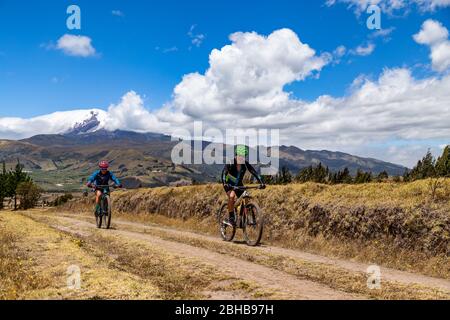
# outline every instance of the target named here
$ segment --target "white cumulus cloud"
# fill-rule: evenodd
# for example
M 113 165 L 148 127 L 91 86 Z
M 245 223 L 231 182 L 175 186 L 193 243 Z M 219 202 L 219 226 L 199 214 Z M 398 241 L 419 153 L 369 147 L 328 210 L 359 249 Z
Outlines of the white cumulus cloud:
M 449 35 L 447 28 L 443 26 L 440 22 L 435 20 L 429 19 L 424 22 L 421 29 L 419 33 L 415 34 L 413 37 L 416 42 L 420 44 L 429 46 L 431 51 L 430 57 L 432 64 L 433 70 L 440 72 L 443 72 L 450 68 L 450 40 L 448 39 Z
M 92 39 L 86 36 L 64 34 L 57 42 L 56 48 L 63 51 L 66 54 L 72 56 L 87 57 L 96 55 L 96 51 L 92 44 Z
M 222 116 L 216 116 L 221 110 L 226 110 L 230 113 L 240 115 L 258 115 L 270 113 L 284 107 L 289 98 L 289 93 L 282 90 L 284 86 L 293 82 L 302 80 L 321 70 L 332 58 L 328 55 L 317 56 L 315 51 L 306 44 L 302 43 L 298 37 L 291 29 L 281 29 L 274 32 L 267 37 L 256 33 L 235 33 L 230 36 L 231 44 L 226 46 L 219 50 L 215 49 L 211 53 L 209 58 L 210 66 L 205 74 L 193 73 L 184 76 L 182 82 L 175 87 L 174 94 L 174 104 L 176 108 L 186 115 L 193 117 L 201 117 L 206 116 L 212 120 L 220 121 Z
M 104 124 L 104 128 L 111 131 L 119 129 L 129 130 L 139 132 L 163 132 L 168 131 L 169 124 L 161 122 L 157 117 L 144 106 L 144 102 L 141 96 L 134 91 L 130 91 L 123 96 L 118 104 L 113 104 L 109 106 Z

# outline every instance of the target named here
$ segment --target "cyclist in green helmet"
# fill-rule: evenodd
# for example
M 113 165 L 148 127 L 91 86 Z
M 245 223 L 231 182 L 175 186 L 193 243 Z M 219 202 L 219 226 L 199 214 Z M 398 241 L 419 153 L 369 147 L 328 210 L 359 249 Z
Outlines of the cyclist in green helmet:
M 247 170 L 256 178 L 262 189 L 265 189 L 265 185 L 263 182 L 261 177 L 254 168 L 247 160 L 249 153 L 249 148 L 243 145 L 239 145 L 235 147 L 235 151 L 234 164 L 226 164 L 222 172 L 222 183 L 226 192 L 228 197 L 228 201 L 229 221 L 232 225 L 236 223 L 236 219 L 234 211 L 234 205 L 237 199 L 242 195 L 243 191 L 238 190 L 234 190 L 233 187 L 243 186 L 243 181 L 245 174 Z

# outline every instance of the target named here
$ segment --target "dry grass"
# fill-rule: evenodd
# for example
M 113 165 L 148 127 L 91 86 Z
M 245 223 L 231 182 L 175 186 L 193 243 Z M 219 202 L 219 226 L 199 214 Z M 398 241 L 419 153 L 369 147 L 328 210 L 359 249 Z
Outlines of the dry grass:
M 20 237 L 8 231 L 2 226 L 0 226 L 0 300 L 6 300 L 21 299 L 26 291 L 39 289 L 46 286 L 47 281 L 32 271 L 30 267 L 33 263 L 33 260 L 29 258 L 25 251 L 18 247 L 16 243 Z
M 111 267 L 133 273 L 142 278 L 150 280 L 159 290 L 161 294 L 160 298 L 164 300 L 170 300 L 201 299 L 206 297 L 202 293 L 216 281 L 222 281 L 232 279 L 219 272 L 212 267 L 197 261 L 180 258 L 163 252 L 156 248 L 137 241 L 121 239 L 111 236 L 92 235 L 83 239 L 87 244 L 83 247 L 90 252 L 100 257 L 110 257 L 109 263 Z
M 136 274 L 143 279 L 150 279 L 166 299 L 178 299 L 205 298 L 203 294 L 212 291 L 239 291 L 249 293 L 252 298 L 276 298 L 279 294 L 264 290 L 247 281 L 237 280 L 227 283 L 227 277 L 222 275 L 215 269 L 191 259 L 184 259 L 176 258 L 142 241 L 130 240 L 121 236 L 106 236 L 102 233 L 98 233 L 94 236 L 84 237 L 77 235 L 72 241 L 102 261 L 106 261 L 110 267 Z M 375 299 L 450 299 L 450 293 L 419 285 L 404 284 L 382 279 L 382 290 L 369 290 L 366 285 L 367 275 L 361 272 L 349 271 L 337 266 L 290 257 L 284 254 L 269 253 L 265 250 L 235 245 L 186 234 L 179 234 L 175 232 L 158 228 L 145 228 L 135 225 L 120 224 L 121 230 L 143 233 L 148 233 L 166 240 L 188 244 L 215 252 L 245 260 L 278 270 L 295 276 L 299 278 L 321 283 L 334 289 L 363 295 Z M 175 274 L 166 274 L 167 270 L 177 270 Z M 62 219 L 56 219 L 52 217 L 51 220 L 57 221 L 60 226 Z M 39 218 L 39 220 L 48 219 L 46 215 Z M 193 269 L 198 271 L 197 275 L 191 273 Z M 93 220 L 84 215 L 82 220 L 87 219 Z M 226 285 L 221 284 L 226 281 Z
M 375 183 L 360 185 L 344 185 L 330 186 L 311 183 L 282 186 L 271 186 L 266 190 L 252 193 L 268 217 L 264 242 L 338 257 L 379 264 L 403 270 L 423 273 L 429 275 L 450 279 L 450 179 L 442 179 L 436 188 L 427 180 L 410 183 Z M 114 210 L 128 215 L 135 215 L 143 219 L 210 234 L 217 234 L 215 214 L 219 206 L 224 200 L 224 193 L 221 186 L 214 185 L 188 187 L 144 189 L 114 193 Z M 70 202 L 66 207 L 74 211 L 92 209 L 91 198 Z
M 282 255 L 263 252 L 243 246 L 237 246 L 180 235 L 175 235 L 171 233 L 159 230 L 152 229 L 151 231 L 147 231 L 164 239 L 192 245 L 235 257 L 282 271 L 300 278 L 316 282 L 321 283 L 334 289 L 352 293 L 361 294 L 374 299 L 450 299 L 450 294 L 439 290 L 418 285 L 408 285 L 390 281 L 382 280 L 382 288 L 379 290 L 372 290 L 367 287 L 367 275 L 362 273 L 348 271 L 341 268 L 326 264 L 306 261 Z
M 10 299 L 154 299 L 159 297 L 158 291 L 149 282 L 127 273 L 111 269 L 106 266 L 103 260 L 92 256 L 85 253 L 83 247 L 84 243 L 78 239 L 65 234 L 17 213 L 8 212 L 2 215 L 5 231 L 16 235 L 9 243 L 15 251 L 11 252 L 7 270 L 14 285 L 11 289 L 15 289 L 17 294 L 4 297 Z M 72 265 L 77 265 L 81 271 L 81 286 L 79 290 L 70 289 L 67 285 L 67 268 Z M 27 252 L 27 260 L 26 264 L 18 252 Z
M 107 265 L 109 269 L 134 275 L 143 281 L 148 281 L 158 292 L 156 298 L 166 300 L 207 299 L 215 295 L 218 290 L 222 290 L 221 295 L 228 294 L 235 297 L 246 298 L 276 297 L 276 292 L 261 289 L 258 285 L 248 282 L 249 287 L 245 290 L 235 284 L 242 281 L 230 276 L 210 265 L 195 259 L 183 258 L 166 252 L 159 247 L 140 240 L 130 239 L 122 236 L 106 234 L 100 230 L 93 232 L 82 230 L 74 231 L 69 224 L 65 225 L 48 217 L 36 214 L 32 216 L 35 221 L 39 221 L 55 228 L 66 237 L 70 238 L 71 242 L 88 254 Z M 218 285 L 225 282 L 230 285 L 224 288 Z

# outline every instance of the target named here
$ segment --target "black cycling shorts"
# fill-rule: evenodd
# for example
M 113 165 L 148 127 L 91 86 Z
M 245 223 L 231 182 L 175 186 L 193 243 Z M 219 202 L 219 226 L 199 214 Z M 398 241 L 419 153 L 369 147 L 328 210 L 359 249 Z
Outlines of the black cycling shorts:
M 244 190 L 234 190 L 238 198 L 241 197 L 244 192 Z M 231 192 L 229 191 L 233 191 L 233 188 L 230 187 L 226 185 L 224 185 L 224 189 L 226 193 Z

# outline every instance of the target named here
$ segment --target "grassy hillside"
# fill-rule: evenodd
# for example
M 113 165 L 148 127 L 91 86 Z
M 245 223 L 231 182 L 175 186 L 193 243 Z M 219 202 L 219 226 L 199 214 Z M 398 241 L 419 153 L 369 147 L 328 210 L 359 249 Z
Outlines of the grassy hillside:
M 412 270 L 443 277 L 450 277 L 450 179 L 441 179 L 437 188 L 433 193 L 432 180 L 419 181 L 407 184 L 401 183 L 377 183 L 362 185 L 342 185 L 332 186 L 309 183 L 284 186 L 269 186 L 267 190 L 254 192 L 253 194 L 267 215 L 268 226 L 265 232 L 265 242 L 269 243 L 368 262 L 372 262 L 407 270 Z M 140 219 L 156 219 L 186 229 L 192 229 L 217 235 L 215 215 L 219 205 L 226 198 L 220 185 L 206 185 L 189 187 L 144 189 L 131 191 L 118 192 L 114 194 L 114 210 Z M 71 209 L 90 209 L 92 198 L 69 203 Z

